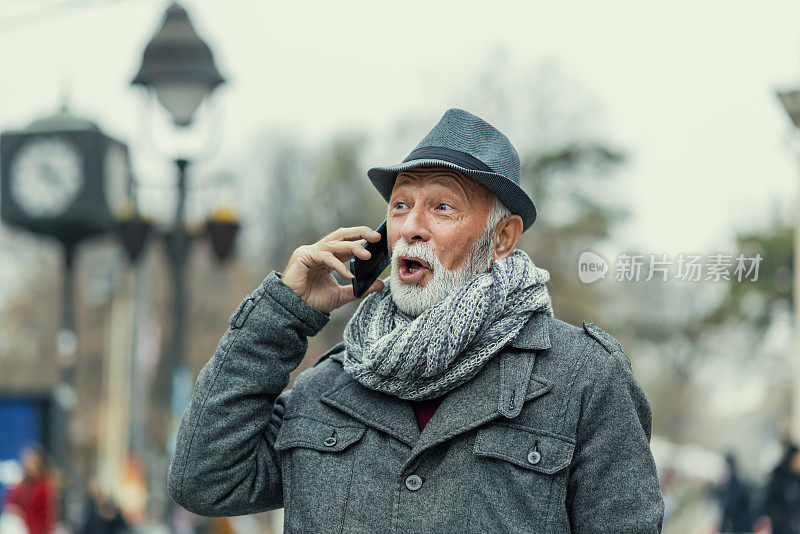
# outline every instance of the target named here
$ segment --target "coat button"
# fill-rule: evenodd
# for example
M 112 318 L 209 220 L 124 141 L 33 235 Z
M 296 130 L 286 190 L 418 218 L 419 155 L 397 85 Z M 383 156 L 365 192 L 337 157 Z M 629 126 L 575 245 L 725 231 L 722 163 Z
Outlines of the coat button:
M 324 440 L 324 445 L 328 447 L 332 447 L 337 444 L 337 439 L 334 437 L 329 437 Z
M 421 477 L 415 474 L 411 474 L 406 478 L 405 483 L 406 487 L 411 491 L 416 491 L 420 489 L 422 485 L 422 481 Z
M 541 459 L 541 455 L 537 450 L 533 450 L 528 453 L 527 457 L 527 461 L 531 464 L 537 464 Z

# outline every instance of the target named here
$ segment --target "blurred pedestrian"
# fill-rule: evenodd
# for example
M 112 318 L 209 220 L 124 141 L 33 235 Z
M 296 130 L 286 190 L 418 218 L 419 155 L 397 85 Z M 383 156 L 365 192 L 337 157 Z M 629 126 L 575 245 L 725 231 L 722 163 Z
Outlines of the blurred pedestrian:
M 89 493 L 88 502 L 85 519 L 82 527 L 80 531 L 83 534 L 120 534 L 126 532 L 129 528 L 119 508 L 114 502 L 111 497 L 102 487 L 97 479 L 92 479 L 89 484 Z
M 30 534 L 50 534 L 56 526 L 58 500 L 57 491 L 49 473 L 47 456 L 43 448 L 38 445 L 33 445 L 26 448 L 21 455 L 23 470 L 23 479 L 11 489 L 7 496 L 6 505 L 16 507 Z
M 795 444 L 789 444 L 782 458 L 771 474 L 767 486 L 764 505 L 764 513 L 772 520 L 772 534 L 800 534 L 800 450 Z
M 721 507 L 721 515 L 720 532 L 731 533 L 747 533 L 753 531 L 753 520 L 751 512 L 751 497 L 752 489 L 740 476 L 735 458 L 732 453 L 728 453 L 725 458 L 726 462 L 726 471 L 723 479 L 715 491 Z

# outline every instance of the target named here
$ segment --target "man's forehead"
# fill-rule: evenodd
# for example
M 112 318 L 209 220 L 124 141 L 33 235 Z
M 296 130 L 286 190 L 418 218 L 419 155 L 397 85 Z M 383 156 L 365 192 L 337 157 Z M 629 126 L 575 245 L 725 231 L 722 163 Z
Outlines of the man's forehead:
M 399 186 L 424 180 L 427 183 L 436 183 L 447 187 L 451 187 L 460 185 L 462 190 L 466 193 L 473 193 L 485 188 L 487 193 L 489 191 L 484 186 L 465 174 L 459 171 L 445 167 L 418 167 L 416 168 L 399 171 L 394 185 L 395 188 Z

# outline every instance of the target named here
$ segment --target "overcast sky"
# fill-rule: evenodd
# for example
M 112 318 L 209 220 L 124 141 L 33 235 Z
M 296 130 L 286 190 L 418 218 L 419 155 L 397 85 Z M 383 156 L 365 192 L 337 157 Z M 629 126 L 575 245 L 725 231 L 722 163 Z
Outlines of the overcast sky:
M 378 135 L 402 118 L 415 117 L 432 127 L 446 108 L 458 106 L 483 115 L 471 102 L 452 99 L 496 49 L 507 49 L 510 68 L 526 69 L 549 60 L 594 103 L 608 141 L 625 149 L 631 159 L 619 176 L 620 201 L 634 212 L 615 243 L 617 249 L 662 253 L 731 251 L 734 231 L 767 223 L 777 209 L 792 210 L 800 181 L 800 166 L 794 134 L 774 93 L 776 88 L 800 85 L 800 3 L 787 1 L 743 2 L 591 2 L 477 2 L 474 10 L 464 2 L 270 2 L 262 0 L 185 0 L 184 4 L 200 33 L 213 48 L 219 67 L 229 82 L 215 97 L 224 121 L 222 156 L 237 158 L 265 126 L 290 129 L 311 140 L 321 140 L 354 125 Z M 74 112 L 98 121 L 103 129 L 135 146 L 142 134 L 140 96 L 129 84 L 167 3 L 153 0 L 0 0 L 0 130 L 20 128 L 35 118 L 55 110 L 67 92 Z

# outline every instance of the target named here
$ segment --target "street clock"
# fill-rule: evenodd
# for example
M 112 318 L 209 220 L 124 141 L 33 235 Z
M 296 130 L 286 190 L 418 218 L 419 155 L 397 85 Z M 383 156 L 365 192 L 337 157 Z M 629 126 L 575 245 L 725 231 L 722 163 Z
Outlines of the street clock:
M 58 136 L 33 138 L 21 145 L 12 159 L 9 175 L 11 195 L 20 208 L 32 218 L 42 218 L 53 217 L 63 214 L 75 201 L 84 185 L 84 176 L 83 161 L 79 149 L 66 139 Z
M 131 174 L 127 146 L 103 134 L 94 123 L 80 119 L 63 110 L 57 114 L 34 122 L 22 131 L 3 132 L 0 136 L 0 217 L 4 222 L 67 241 L 75 241 L 111 230 L 118 221 L 118 214 L 130 201 Z

